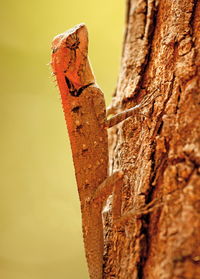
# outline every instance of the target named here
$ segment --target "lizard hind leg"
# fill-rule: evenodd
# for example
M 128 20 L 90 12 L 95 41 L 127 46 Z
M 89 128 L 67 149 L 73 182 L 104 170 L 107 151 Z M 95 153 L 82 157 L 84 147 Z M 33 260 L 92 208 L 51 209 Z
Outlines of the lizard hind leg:
M 93 199 L 94 202 L 103 204 L 103 202 L 107 199 L 109 195 L 113 194 L 112 197 L 112 214 L 113 222 L 117 221 L 118 222 L 121 218 L 121 209 L 122 197 L 122 193 L 123 179 L 124 175 L 123 171 L 115 171 L 112 175 L 108 177 L 99 185 L 94 194 Z
M 96 203 L 100 203 L 101 205 L 101 209 L 103 209 L 103 205 L 104 201 L 108 198 L 109 195 L 113 194 L 112 197 L 112 214 L 113 222 L 120 220 L 121 216 L 121 205 L 122 197 L 121 197 L 123 182 L 123 178 L 124 174 L 123 171 L 115 171 L 112 175 L 106 178 L 98 187 L 95 192 L 93 196 L 93 202 Z
M 119 181 L 122 181 L 123 175 L 123 171 L 116 171 L 110 176 L 105 179 L 97 188 L 92 197 L 90 202 L 91 206 L 90 213 L 93 217 L 91 220 L 91 224 L 85 226 L 85 235 L 84 239 L 87 259 L 90 277 L 90 279 L 102 279 L 103 269 L 103 231 L 102 212 L 103 204 L 107 197 L 112 193 L 114 188 L 118 188 Z M 88 218 L 86 222 L 90 221 Z

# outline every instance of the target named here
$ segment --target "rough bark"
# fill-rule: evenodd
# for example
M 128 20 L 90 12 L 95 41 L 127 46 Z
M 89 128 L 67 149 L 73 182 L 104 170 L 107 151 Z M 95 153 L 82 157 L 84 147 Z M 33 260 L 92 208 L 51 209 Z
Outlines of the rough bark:
M 130 214 L 125 223 L 114 226 L 111 219 L 112 207 L 112 198 L 108 200 L 104 215 L 105 232 L 104 267 L 104 278 L 134 279 L 139 278 L 147 279 L 152 278 L 157 279 L 200 278 L 200 1 L 190 0 L 128 0 L 126 26 L 120 73 L 116 93 L 113 102 L 120 111 L 138 104 L 148 94 L 154 94 L 155 99 L 137 115 L 128 119 L 110 131 L 110 169 L 122 169 L 125 173 L 123 186 L 121 191 L 122 201 L 121 211 L 122 215 L 132 210 L 136 214 Z M 152 202 L 150 209 L 145 211 L 145 207 Z

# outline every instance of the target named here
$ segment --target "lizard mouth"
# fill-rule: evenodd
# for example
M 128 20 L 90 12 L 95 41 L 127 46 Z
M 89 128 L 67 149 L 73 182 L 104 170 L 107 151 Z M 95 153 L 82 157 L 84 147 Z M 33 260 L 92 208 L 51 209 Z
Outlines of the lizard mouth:
M 53 54 L 56 53 L 59 48 L 61 40 L 63 39 L 64 35 L 64 33 L 58 35 L 53 39 L 52 46 L 52 52 Z

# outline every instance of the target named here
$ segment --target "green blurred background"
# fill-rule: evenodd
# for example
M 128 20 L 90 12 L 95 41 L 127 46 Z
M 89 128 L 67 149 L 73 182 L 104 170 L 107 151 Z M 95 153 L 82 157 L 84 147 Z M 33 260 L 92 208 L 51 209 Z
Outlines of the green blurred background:
M 1 73 L 1 106 L 0 110 L 1 132 L 1 181 L 0 194 L 1 198 L 0 207 L 1 220 L 0 225 L 0 279 L 28 279 L 79 278 L 84 279 L 88 278 L 82 240 L 80 212 L 70 148 L 59 95 L 51 74 L 51 70 L 48 64 L 50 60 L 50 45 L 53 37 L 80 22 L 85 22 L 88 26 L 90 42 L 89 49 L 90 58 L 98 83 L 106 94 L 106 102 L 109 103 L 116 84 L 120 61 L 121 47 L 123 38 L 125 1 L 103 0 L 99 1 L 85 0 L 66 0 L 48 1 L 44 0 L 28 1 L 23 0 L 15 1 L 8 0 L 1 2 L 0 16 L 1 32 L 0 43 Z

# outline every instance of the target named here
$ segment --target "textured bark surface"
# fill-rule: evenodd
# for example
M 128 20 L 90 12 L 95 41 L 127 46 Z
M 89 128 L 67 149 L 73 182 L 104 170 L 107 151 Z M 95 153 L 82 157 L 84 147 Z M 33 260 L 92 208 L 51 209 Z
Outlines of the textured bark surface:
M 120 74 L 115 97 L 113 101 L 120 111 L 138 104 L 148 94 L 160 95 L 137 115 L 128 119 L 110 131 L 110 163 L 111 171 L 115 169 L 122 169 L 125 173 L 122 191 L 122 202 L 121 213 L 125 214 L 131 210 L 139 213 L 130 215 L 124 224 L 114 226 L 111 221 L 112 199 L 108 200 L 104 215 L 105 231 L 104 268 L 105 278 L 131 279 L 136 278 L 151 279 L 200 278 L 200 1 L 190 0 L 128 0 L 127 5 L 127 18 Z M 150 212 L 140 213 L 140 209 L 144 208 L 153 201 Z

